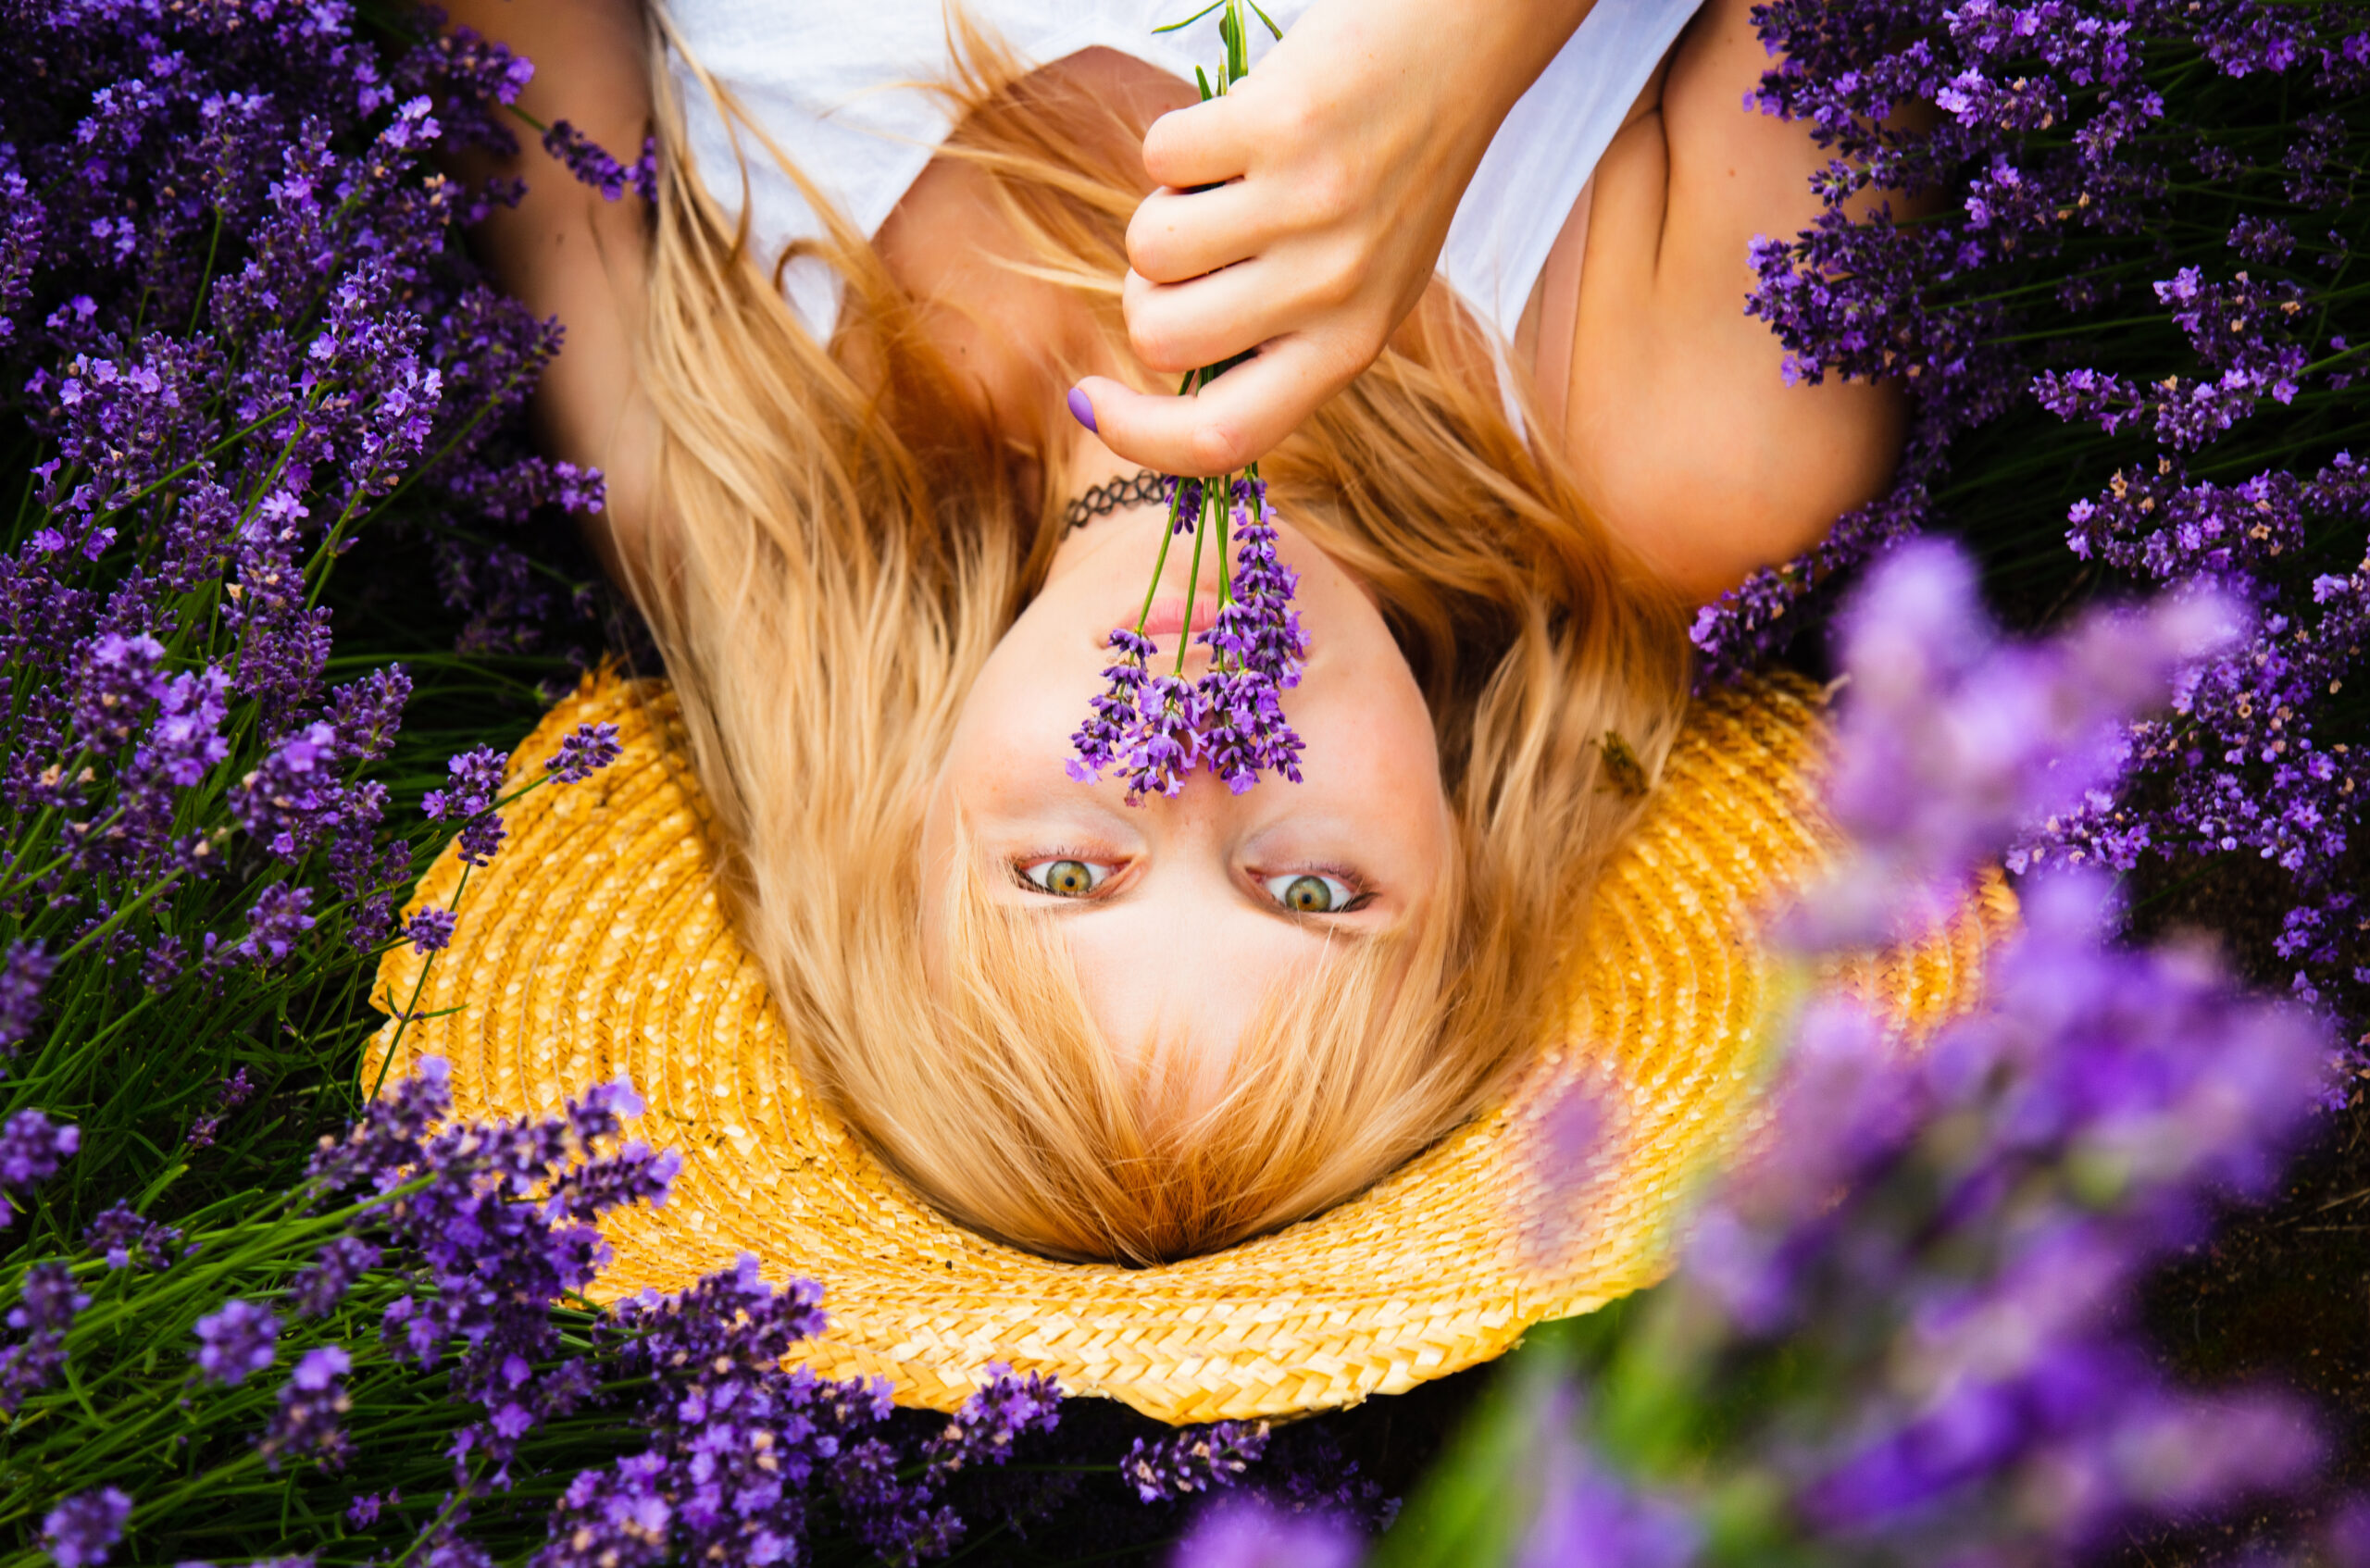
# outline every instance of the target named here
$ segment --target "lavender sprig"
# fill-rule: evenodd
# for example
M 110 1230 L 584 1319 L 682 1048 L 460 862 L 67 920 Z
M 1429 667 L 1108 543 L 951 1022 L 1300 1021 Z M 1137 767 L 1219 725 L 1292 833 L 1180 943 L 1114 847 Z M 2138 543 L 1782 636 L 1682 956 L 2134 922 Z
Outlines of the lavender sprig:
M 1104 672 L 1107 685 L 1072 740 L 1075 755 L 1065 765 L 1073 780 L 1091 783 L 1107 767 L 1123 772 L 1131 806 L 1153 795 L 1174 798 L 1204 765 L 1238 796 L 1251 789 L 1265 771 L 1299 783 L 1302 740 L 1284 716 L 1280 694 L 1299 682 L 1308 643 L 1291 603 L 1298 575 L 1279 561 L 1266 484 L 1254 461 L 1241 471 L 1207 479 L 1170 478 L 1166 520 L 1143 606 L 1132 628 L 1114 628 L 1106 644 L 1123 655 Z M 1190 534 L 1193 541 L 1181 629 L 1172 673 L 1152 678 L 1147 666 L 1156 649 L 1145 632 L 1173 539 Z M 1249 73 L 1244 0 L 1221 0 L 1157 32 L 1176 31 L 1216 11 L 1225 55 L 1215 87 L 1202 75 L 1203 99 L 1222 95 Z M 1210 629 L 1191 635 L 1205 541 L 1214 543 L 1219 566 L 1217 615 Z M 1231 366 L 1230 362 L 1194 370 L 1180 384 L 1179 396 L 1205 387 Z M 1210 667 L 1190 685 L 1182 678 L 1190 646 L 1211 649 Z M 1276 24 L 1252 5 L 1247 7 L 1280 39 Z M 1229 533 L 1237 554 L 1229 561 Z

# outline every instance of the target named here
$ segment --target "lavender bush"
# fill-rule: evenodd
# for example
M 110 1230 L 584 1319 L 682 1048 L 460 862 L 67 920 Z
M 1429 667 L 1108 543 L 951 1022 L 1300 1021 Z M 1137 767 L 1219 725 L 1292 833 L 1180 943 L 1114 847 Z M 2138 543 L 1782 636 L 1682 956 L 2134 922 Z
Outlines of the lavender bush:
M 2260 1560 L 2360 1562 L 2347 1506 L 2324 1476 L 2329 1445 L 2311 1412 L 2274 1388 L 2177 1388 L 2133 1332 L 2128 1302 L 2150 1268 L 2203 1237 L 2221 1210 L 2267 1197 L 2329 1074 L 2327 1037 L 2300 1010 L 2245 996 L 2202 947 L 2117 949 L 2111 888 L 2096 872 L 2050 872 L 2026 881 L 2026 928 L 1997 964 L 1987 1008 L 1911 1053 L 1841 999 L 1815 997 L 1800 1011 L 1764 1147 L 1694 1220 L 1678 1276 L 1628 1309 L 1546 1336 L 1372 1563 L 2059 1563 L 2100 1557 L 2135 1534 L 2217 1523 L 2251 1499 L 2276 1501 Z M 2046 650 L 1998 645 L 1979 617 L 1972 569 L 1952 552 L 1921 544 L 1891 555 L 1843 626 L 1841 664 L 1852 678 L 1832 799 L 1860 853 L 1791 927 L 1807 960 L 1835 943 L 1920 928 L 1983 853 L 2113 775 L 2121 725 L 2147 709 L 2196 701 L 2189 671 L 2245 633 L 2227 601 L 2094 617 Z M 2051 744 L 1991 748 L 1985 741 L 2054 723 Z
M 1704 612 L 1695 628 L 1708 679 L 1735 674 L 1818 621 L 1843 568 L 1923 528 L 1948 527 L 1978 545 L 1995 587 L 2028 619 L 2045 620 L 2095 594 L 2212 578 L 2257 611 L 2254 635 L 2218 657 L 2177 720 L 2138 724 L 2121 781 L 2034 824 L 2011 863 L 2131 868 L 2156 858 L 2247 856 L 2285 874 L 2291 910 L 2276 948 L 2299 997 L 2360 1027 L 2370 1021 L 2370 949 L 2351 884 L 2364 783 L 2359 684 L 2370 501 L 2358 444 L 2370 417 L 2370 318 L 2355 269 L 2370 236 L 2358 190 L 2370 145 L 2370 21 L 2355 5 L 2244 0 L 1778 0 L 1757 10 L 1765 40 L 1784 57 L 1765 81 L 1760 107 L 1812 123 L 1836 156 L 1820 184 L 1829 208 L 1814 230 L 1761 243 L 1753 312 L 1772 323 L 1801 378 L 1889 375 L 1914 408 L 1908 452 L 1895 485 L 1802 560 L 1760 576 Z M 1930 212 L 1901 226 L 1842 208 L 1871 184 L 1907 191 Z

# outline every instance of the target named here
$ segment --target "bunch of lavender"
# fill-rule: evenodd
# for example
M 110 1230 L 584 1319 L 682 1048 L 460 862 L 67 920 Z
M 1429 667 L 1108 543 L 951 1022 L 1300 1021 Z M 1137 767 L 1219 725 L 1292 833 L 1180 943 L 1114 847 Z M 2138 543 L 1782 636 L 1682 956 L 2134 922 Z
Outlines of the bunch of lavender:
M 1749 1162 L 1694 1218 L 1676 1277 L 1616 1312 L 1543 1331 L 1372 1562 L 1666 1565 L 1766 1562 L 2053 1563 L 2082 1559 L 2140 1532 L 2217 1524 L 2247 1499 L 2279 1500 L 2266 1549 L 2354 1555 L 2317 1531 L 2342 1513 L 2322 1474 L 2326 1447 L 2308 1412 L 2275 1389 L 2177 1388 L 2130 1334 L 2127 1304 L 2147 1268 L 2201 1237 L 2223 1206 L 2266 1198 L 2326 1079 L 2328 1041 L 2302 1013 L 2239 993 L 2205 949 L 2116 950 L 2111 895 L 2094 872 L 2028 877 L 2024 932 L 1993 962 L 1986 1009 L 1910 1049 L 1842 997 L 1814 997 L 1796 1017 L 1770 1126 Z M 1997 645 L 1980 616 L 1967 563 L 1939 547 L 1915 546 L 1884 562 L 1843 626 L 1840 655 L 1855 693 L 1840 727 L 1836 811 L 1884 877 L 1849 868 L 1794 927 L 1806 963 L 1870 928 L 1917 929 L 1978 856 L 1999 852 L 2023 822 L 2113 776 L 2121 723 L 2183 689 L 2179 677 L 2235 629 L 2182 604 L 2087 624 L 2045 649 Z M 2052 744 L 1981 748 L 2045 713 L 2058 715 Z
M 1067 772 L 1078 782 L 1091 782 L 1107 767 L 1122 770 L 1131 805 L 1153 794 L 1174 798 L 1204 765 L 1237 795 L 1251 790 L 1264 771 L 1298 782 L 1301 740 L 1286 721 L 1280 696 L 1299 682 L 1308 644 L 1291 603 L 1298 574 L 1280 562 L 1266 484 L 1254 461 L 1239 474 L 1167 480 L 1166 516 L 1144 603 L 1134 625 L 1112 629 L 1106 643 L 1119 657 L 1104 671 L 1107 689 L 1091 701 L 1091 716 L 1073 735 Z M 1149 666 L 1159 651 L 1146 631 L 1173 539 L 1192 536 L 1187 591 L 1172 669 L 1155 676 Z M 1218 0 L 1187 19 L 1155 31 L 1175 31 L 1216 12 L 1225 53 L 1215 85 L 1196 68 L 1203 99 L 1222 94 L 1249 73 L 1247 8 L 1280 38 L 1275 23 L 1245 0 Z M 1215 625 L 1189 640 L 1205 541 L 1213 547 L 1219 569 Z M 1190 395 L 1231 367 L 1231 361 L 1192 371 L 1181 382 L 1179 395 Z M 1195 681 L 1183 678 L 1187 654 L 1192 642 L 1211 649 L 1210 667 Z
M 1757 98 L 1762 110 L 1809 123 L 1836 156 L 1815 182 L 1827 206 L 1814 230 L 1760 243 L 1751 305 L 1786 342 L 1790 377 L 1890 377 L 1914 409 L 1907 454 L 1893 485 L 1802 560 L 1758 576 L 1703 613 L 1694 630 L 1708 679 L 1740 671 L 1817 620 L 1839 571 L 1918 529 L 1945 523 L 1978 545 L 1996 588 L 2042 618 L 2102 589 L 2154 588 L 2208 575 L 2257 613 L 2253 636 L 2224 651 L 2177 718 L 2137 728 L 2123 781 L 2034 826 L 2016 863 L 2131 867 L 2150 856 L 2242 855 L 2272 862 L 2292 880 L 2294 907 L 2278 945 L 2299 995 L 2343 1017 L 2370 1017 L 2370 942 L 2345 873 L 2364 793 L 2358 684 L 2370 503 L 2354 442 L 2370 410 L 2361 360 L 2370 329 L 2351 271 L 2370 237 L 2357 187 L 2370 153 L 2370 31 L 2356 6 L 2249 0 L 1774 0 L 1755 12 L 1777 62 Z M 1845 207 L 1874 187 L 1904 192 L 1920 215 L 1898 225 L 1899 201 L 1853 218 Z

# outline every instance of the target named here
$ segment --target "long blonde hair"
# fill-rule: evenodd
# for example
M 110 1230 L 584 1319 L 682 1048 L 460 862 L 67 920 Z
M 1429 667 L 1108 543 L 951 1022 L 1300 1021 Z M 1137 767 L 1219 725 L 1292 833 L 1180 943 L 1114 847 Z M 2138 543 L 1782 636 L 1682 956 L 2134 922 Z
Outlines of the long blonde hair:
M 765 966 L 808 1083 L 935 1204 L 968 1226 L 1052 1255 L 1151 1262 L 1216 1248 L 1313 1213 L 1363 1188 L 1471 1114 L 1545 1026 L 1559 952 L 1601 860 L 1631 823 L 1683 707 L 1687 663 L 1679 608 L 1590 517 L 1560 457 L 1519 439 L 1497 401 L 1483 340 L 1436 287 L 1374 366 L 1263 462 L 1279 510 L 1376 592 L 1431 709 L 1458 840 L 1453 880 L 1402 933 L 1333 947 L 1312 977 L 1324 1006 L 1269 997 L 1213 1104 L 1178 1091 L 1169 1052 L 1117 1052 L 1100 1036 L 1062 945 L 1042 918 L 995 901 L 969 854 L 948 896 L 946 957 L 925 965 L 915 882 L 924 803 L 970 683 L 1047 566 L 1069 476 L 1049 466 L 1034 515 L 1018 501 L 1023 460 L 964 399 L 878 254 L 697 67 L 735 131 L 778 160 L 830 226 L 816 244 L 845 288 L 836 351 L 803 328 L 748 237 L 746 169 L 740 219 L 727 218 L 689 163 L 660 17 L 652 52 L 663 160 L 642 374 L 663 427 L 653 518 L 625 563 L 673 678 L 742 938 Z M 1117 108 L 1035 79 L 956 21 L 958 130 L 942 152 L 982 169 L 1028 254 L 1017 270 L 1070 292 L 1117 344 L 1125 223 L 1146 189 L 1125 156 L 1144 130 Z

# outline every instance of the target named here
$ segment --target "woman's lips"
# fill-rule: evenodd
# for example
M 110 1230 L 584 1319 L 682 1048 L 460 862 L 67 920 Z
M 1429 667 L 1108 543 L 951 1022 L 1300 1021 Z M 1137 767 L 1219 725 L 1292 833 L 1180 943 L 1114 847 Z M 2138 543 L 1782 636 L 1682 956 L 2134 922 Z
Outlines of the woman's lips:
M 1184 593 L 1165 593 L 1155 598 L 1143 632 L 1156 641 L 1174 636 L 1186 628 L 1186 599 Z M 1197 632 L 1206 630 L 1214 626 L 1217 609 L 1215 591 L 1204 591 L 1195 596 L 1192 607 L 1191 629 Z

